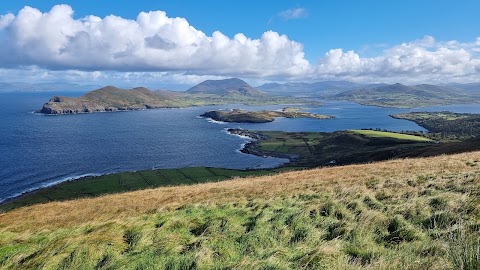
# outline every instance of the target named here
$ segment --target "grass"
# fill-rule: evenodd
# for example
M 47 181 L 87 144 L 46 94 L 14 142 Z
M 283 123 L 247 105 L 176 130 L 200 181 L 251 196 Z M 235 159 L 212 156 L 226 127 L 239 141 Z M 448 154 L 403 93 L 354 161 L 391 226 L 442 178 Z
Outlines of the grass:
M 402 140 L 406 140 L 422 142 L 428 142 L 432 141 L 431 139 L 419 136 L 405 134 L 390 132 L 381 131 L 369 130 L 351 130 L 351 132 L 364 135 L 368 137 L 381 138 L 392 138 Z
M 5 211 L 24 206 L 52 201 L 60 201 L 86 197 L 94 197 L 103 195 L 164 186 L 170 186 L 189 185 L 208 182 L 215 182 L 236 177 L 245 177 L 272 174 L 277 172 L 277 170 L 234 170 L 218 168 L 194 167 L 189 168 L 173 169 L 163 169 L 121 173 L 92 177 L 88 177 L 78 180 L 65 182 L 48 188 L 42 189 L 1 205 L 0 206 L 0 212 Z M 287 167 L 283 170 L 293 170 L 293 167 Z
M 158 188 L 92 198 L 42 204 L 17 209 L 0 215 L 0 268 L 5 269 L 478 269 L 480 210 L 479 204 L 480 176 L 480 151 L 466 154 L 418 159 L 395 160 L 371 164 L 346 166 L 307 170 L 206 184 Z M 214 175 L 220 169 L 207 169 Z M 202 176 L 209 173 L 201 169 Z

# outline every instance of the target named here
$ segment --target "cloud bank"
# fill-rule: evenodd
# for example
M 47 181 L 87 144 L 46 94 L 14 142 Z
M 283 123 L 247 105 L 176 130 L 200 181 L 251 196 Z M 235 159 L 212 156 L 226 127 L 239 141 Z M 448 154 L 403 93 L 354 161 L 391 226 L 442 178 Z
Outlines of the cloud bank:
M 32 7 L 25 7 L 16 14 L 0 15 L 0 74 L 5 77 L 12 75 L 30 74 L 43 78 L 62 77 L 95 80 L 121 79 L 142 81 L 141 78 L 164 79 L 193 82 L 205 78 L 239 77 L 254 80 L 275 80 L 279 81 L 308 80 L 346 80 L 376 82 L 480 82 L 480 38 L 468 43 L 453 41 L 441 42 L 428 35 L 422 39 L 388 47 L 374 57 L 363 57 L 358 52 L 336 48 L 329 50 L 321 59 L 311 62 L 306 59 L 302 44 L 276 32 L 268 31 L 255 39 L 239 33 L 231 38 L 216 30 L 210 36 L 195 28 L 184 18 L 169 18 L 164 11 L 141 12 L 134 21 L 112 15 L 102 18 L 93 15 L 75 19 L 73 10 L 69 5 L 58 5 L 44 13 Z M 281 12 L 285 19 L 304 17 L 306 11 L 300 8 Z
M 324 57 L 320 59 L 316 67 L 315 74 L 319 76 L 365 79 L 364 80 L 386 79 L 390 78 L 397 80 L 437 82 L 458 81 L 477 81 L 480 74 L 480 59 L 478 53 L 480 46 L 479 39 L 471 43 L 460 43 L 456 41 L 442 42 L 436 42 L 432 36 L 427 36 L 422 39 L 387 48 L 380 56 L 368 58 L 363 58 L 354 51 L 345 51 L 341 49 L 333 49 L 326 53 Z
M 256 76 L 294 76 L 303 74 L 310 69 L 309 62 L 304 58 L 303 45 L 273 31 L 266 32 L 258 39 L 251 39 L 240 33 L 230 38 L 218 31 L 209 36 L 193 27 L 183 18 L 169 18 L 164 11 L 142 12 L 134 21 L 112 15 L 102 18 L 90 16 L 80 19 L 73 19 L 73 9 L 67 5 L 56 5 L 49 12 L 43 13 L 33 7 L 24 7 L 17 15 L 9 14 L 0 17 L 0 42 L 5 45 L 0 48 L 1 67 L 16 67 L 26 65 L 36 65 L 49 69 L 111 70 L 124 71 L 186 71 L 197 74 L 237 75 Z

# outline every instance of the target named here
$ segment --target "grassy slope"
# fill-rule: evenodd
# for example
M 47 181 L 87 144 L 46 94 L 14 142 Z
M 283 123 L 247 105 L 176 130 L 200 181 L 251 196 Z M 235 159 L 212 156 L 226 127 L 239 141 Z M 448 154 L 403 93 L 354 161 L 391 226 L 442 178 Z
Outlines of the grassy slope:
M 112 268 L 133 269 L 358 269 L 452 269 L 447 242 L 449 228 L 455 228 L 459 216 L 463 216 L 464 226 L 480 223 L 479 197 L 480 187 L 480 151 L 472 153 L 421 159 L 397 160 L 365 165 L 354 165 L 293 172 L 270 176 L 188 186 L 153 189 L 86 199 L 37 205 L 0 214 L 0 268 L 13 269 L 43 268 L 48 269 L 108 269 Z
M 197 167 L 187 167 L 189 168 L 148 170 L 142 171 L 118 173 L 91 177 L 87 177 L 77 180 L 64 182 L 57 185 L 39 190 L 25 195 L 12 201 L 0 205 L 0 212 L 5 211 L 24 206 L 40 203 L 44 203 L 52 201 L 60 201 L 86 197 L 95 197 L 107 194 L 132 191 L 142 189 L 169 186 L 189 185 L 210 182 L 215 182 L 236 177 L 260 176 L 294 169 L 290 167 L 285 167 L 273 169 L 241 170 L 234 170 L 219 168 Z
M 433 140 L 424 137 L 412 135 L 398 133 L 370 130 L 352 130 L 352 132 L 370 137 L 391 138 L 403 140 L 407 140 L 423 142 L 428 142 Z

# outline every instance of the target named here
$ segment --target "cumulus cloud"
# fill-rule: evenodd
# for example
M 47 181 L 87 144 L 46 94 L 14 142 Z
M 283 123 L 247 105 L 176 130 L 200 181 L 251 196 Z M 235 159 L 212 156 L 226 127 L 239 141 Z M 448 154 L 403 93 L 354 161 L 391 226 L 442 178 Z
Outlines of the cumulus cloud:
M 87 80 L 97 82 L 123 81 L 137 85 L 158 80 L 164 80 L 169 82 L 192 83 L 208 78 L 241 77 L 252 81 L 259 80 L 284 81 L 343 80 L 370 82 L 403 82 L 407 83 L 440 82 L 480 82 L 480 37 L 471 42 L 439 41 L 430 36 L 393 46 L 382 46 L 383 51 L 373 57 L 364 57 L 361 52 L 339 48 L 331 49 L 314 64 L 306 60 L 302 44 L 291 40 L 285 35 L 269 30 L 256 39 L 240 33 L 230 38 L 217 30 L 209 35 L 193 27 L 185 18 L 169 18 L 164 11 L 141 12 L 134 21 L 113 15 L 102 18 L 93 15 L 78 19 L 74 17 L 74 12 L 69 5 L 58 5 L 44 13 L 32 7 L 25 7 L 16 14 L 0 15 L 0 76 L 11 78 L 34 77 L 40 80 Z M 286 18 L 299 18 L 306 15 L 306 10 L 299 8 L 279 13 Z
M 308 13 L 306 9 L 304 8 L 293 8 L 281 12 L 279 13 L 278 14 L 279 17 L 285 20 L 289 20 L 296 19 L 304 18 L 308 16 Z
M 217 31 L 210 36 L 192 27 L 185 18 L 169 18 L 164 11 L 141 12 L 135 21 L 112 15 L 102 18 L 93 15 L 74 20 L 72 7 L 65 5 L 57 5 L 45 13 L 28 6 L 19 11 L 17 15 L 9 14 L 0 17 L 0 41 L 3 45 L 0 49 L 0 66 L 11 67 L 34 65 L 53 70 L 58 69 L 137 71 L 168 71 L 187 72 L 199 75 L 208 74 L 232 76 L 296 76 L 305 74 L 310 68 L 309 62 L 304 58 L 303 45 L 273 31 L 266 32 L 258 39 L 252 39 L 240 33 L 231 38 Z
M 332 77 L 371 81 L 397 81 L 402 80 L 424 82 L 471 80 L 476 78 L 479 74 L 480 60 L 475 52 L 476 48 L 475 42 L 471 43 L 460 43 L 456 41 L 442 42 L 436 42 L 432 36 L 427 36 L 422 39 L 402 44 L 388 48 L 380 55 L 376 57 L 362 57 L 357 53 L 353 51 L 345 51 L 342 49 L 333 49 L 327 52 L 324 57 L 320 59 L 316 67 L 315 76 L 320 77 Z

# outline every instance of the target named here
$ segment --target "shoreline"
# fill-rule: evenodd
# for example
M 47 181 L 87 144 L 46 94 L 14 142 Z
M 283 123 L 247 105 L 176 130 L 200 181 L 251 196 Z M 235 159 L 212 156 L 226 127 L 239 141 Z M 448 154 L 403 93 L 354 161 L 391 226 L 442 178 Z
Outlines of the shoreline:
M 226 130 L 227 134 L 239 136 L 243 138 L 248 138 L 251 140 L 245 143 L 242 149 L 238 150 L 243 153 L 262 157 L 266 158 L 269 157 L 286 159 L 290 160 L 288 162 L 279 166 L 275 168 L 285 167 L 289 165 L 294 165 L 294 162 L 298 160 L 298 156 L 291 154 L 285 154 L 274 152 L 266 151 L 262 151 L 257 148 L 261 141 L 269 139 L 269 137 L 258 133 L 253 131 L 250 131 L 238 128 L 230 128 Z
M 294 155 L 283 154 L 259 151 L 254 149 L 260 142 L 264 136 L 257 133 L 239 129 L 246 134 L 243 135 L 230 132 L 237 129 L 223 129 L 229 135 L 238 136 L 249 141 L 245 142 L 241 144 L 241 149 L 235 151 L 237 151 L 246 154 L 258 156 L 265 158 L 275 158 L 288 159 L 288 161 L 278 166 L 270 167 L 231 169 L 216 167 L 198 167 L 201 168 L 220 169 L 244 172 L 257 171 L 272 171 L 276 169 L 281 169 L 293 164 L 291 163 L 297 159 Z M 180 167 L 178 168 L 153 169 L 119 171 L 101 174 L 102 173 L 89 173 L 80 175 L 77 177 L 69 177 L 52 182 L 53 183 L 46 184 L 37 188 L 31 188 L 28 190 L 6 198 L 0 202 L 0 207 L 29 197 L 49 189 L 53 189 L 63 184 L 66 184 L 70 182 L 76 182 L 89 181 L 99 177 L 111 176 L 130 173 L 146 172 L 144 171 L 153 172 L 159 170 L 178 170 L 192 168 L 196 167 Z
M 115 172 L 111 173 L 102 174 L 98 173 L 89 173 L 78 176 L 69 177 L 55 181 L 51 183 L 43 185 L 37 188 L 31 188 L 23 192 L 15 194 L 0 201 L 0 206 L 1 206 L 8 203 L 36 193 L 43 190 L 55 187 L 64 183 L 76 181 L 81 181 L 88 178 L 104 176 L 114 174 L 121 173 L 123 172 Z M 135 172 L 133 171 L 128 171 L 131 172 Z

